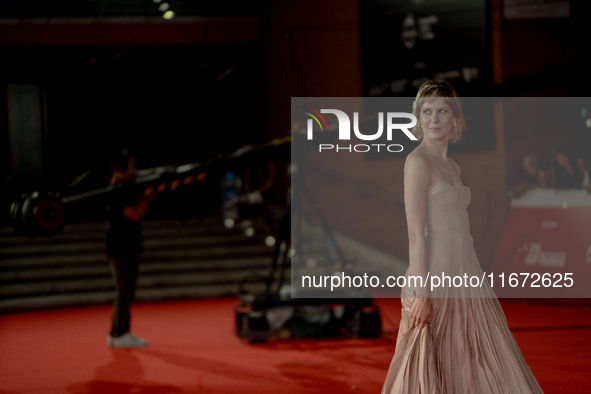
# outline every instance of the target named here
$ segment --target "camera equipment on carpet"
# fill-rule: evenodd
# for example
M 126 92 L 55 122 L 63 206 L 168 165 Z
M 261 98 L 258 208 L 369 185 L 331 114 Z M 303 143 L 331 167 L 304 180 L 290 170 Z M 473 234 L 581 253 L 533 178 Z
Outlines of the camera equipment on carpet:
M 322 298 L 313 293 L 307 297 L 300 292 L 297 298 L 292 298 L 291 276 L 293 272 L 292 258 L 297 255 L 302 256 L 306 254 L 301 242 L 304 231 L 300 215 L 292 216 L 292 206 L 298 206 L 305 200 L 309 205 L 312 214 L 319 223 L 325 247 L 321 250 L 306 250 L 310 254 L 326 256 L 323 263 L 328 270 L 342 269 L 349 270 L 351 266 L 337 239 L 313 197 L 305 185 L 305 159 L 298 155 L 292 155 L 288 173 L 290 187 L 286 209 L 280 221 L 270 270 L 267 278 L 253 277 L 245 277 L 240 286 L 240 301 L 235 307 L 235 333 L 241 340 L 258 343 L 273 339 L 316 337 L 377 338 L 382 334 L 381 321 L 378 306 L 374 304 L 372 297 L 365 293 L 334 294 L 332 298 Z M 262 279 L 266 280 L 266 287 L 261 293 L 246 288 L 249 283 Z

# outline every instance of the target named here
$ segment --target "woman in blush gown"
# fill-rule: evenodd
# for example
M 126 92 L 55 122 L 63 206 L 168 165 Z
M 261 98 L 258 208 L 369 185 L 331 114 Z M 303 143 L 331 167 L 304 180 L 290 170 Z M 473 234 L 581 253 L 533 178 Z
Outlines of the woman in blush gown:
M 429 288 L 418 285 L 403 288 L 401 295 L 402 313 L 395 350 L 381 393 L 446 393 L 450 394 L 473 393 L 542 393 L 541 389 L 509 329 L 503 310 L 489 284 L 485 281 L 483 287 L 441 287 L 432 292 Z M 415 131 L 421 143 L 406 159 L 404 170 L 404 197 L 409 239 L 409 267 L 405 275 L 425 278 L 443 274 L 451 276 L 477 275 L 480 279 L 483 273 L 474 250 L 467 212 L 472 190 L 462 184 L 459 164 L 447 156 L 448 143 L 458 141 L 465 126 L 460 101 L 454 88 L 447 82 L 427 81 L 419 88 L 413 110 L 418 121 Z

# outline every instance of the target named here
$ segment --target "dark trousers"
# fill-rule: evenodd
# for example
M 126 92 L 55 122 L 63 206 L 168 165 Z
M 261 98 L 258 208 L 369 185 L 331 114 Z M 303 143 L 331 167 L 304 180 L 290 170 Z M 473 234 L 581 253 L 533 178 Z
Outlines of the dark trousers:
M 129 257 L 127 258 L 109 258 L 110 267 L 115 281 L 116 289 L 116 294 L 114 302 L 110 335 L 114 337 L 118 337 L 130 331 L 130 305 L 134 297 L 137 279 L 138 269 L 138 259 L 135 257 Z

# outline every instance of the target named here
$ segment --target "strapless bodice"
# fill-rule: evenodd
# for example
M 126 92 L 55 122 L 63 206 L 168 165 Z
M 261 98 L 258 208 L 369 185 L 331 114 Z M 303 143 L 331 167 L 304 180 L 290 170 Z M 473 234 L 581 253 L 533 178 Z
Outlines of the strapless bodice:
M 470 230 L 467 209 L 471 200 L 471 191 L 470 187 L 462 185 L 449 186 L 431 193 L 428 198 L 428 217 L 426 229 L 426 233 L 452 232 L 458 234 L 467 234 Z

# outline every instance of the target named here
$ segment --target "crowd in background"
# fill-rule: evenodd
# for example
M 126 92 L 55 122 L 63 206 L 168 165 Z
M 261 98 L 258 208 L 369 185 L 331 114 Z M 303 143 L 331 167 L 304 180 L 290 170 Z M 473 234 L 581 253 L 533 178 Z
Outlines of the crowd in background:
M 590 173 L 591 167 L 591 152 L 590 147 L 583 144 L 576 144 L 563 144 L 556 147 L 551 156 L 544 156 L 533 153 L 528 154 L 523 158 L 521 168 L 521 177 L 519 183 L 510 193 L 510 198 L 518 198 L 531 189 L 536 188 L 573 189 L 582 189 L 591 194 L 591 177 Z

